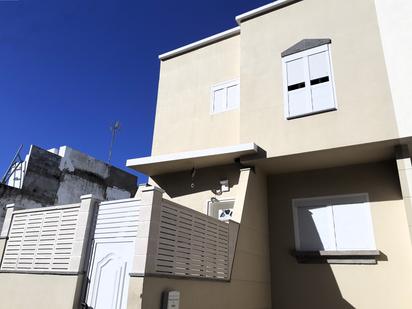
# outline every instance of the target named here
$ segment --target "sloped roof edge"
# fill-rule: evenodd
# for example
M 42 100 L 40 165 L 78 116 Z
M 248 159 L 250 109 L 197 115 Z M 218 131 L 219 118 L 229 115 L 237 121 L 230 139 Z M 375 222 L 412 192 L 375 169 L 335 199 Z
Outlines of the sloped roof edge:
M 300 52 L 320 46 L 331 43 L 331 39 L 327 38 L 322 38 L 324 39 L 304 39 L 287 49 L 281 53 L 281 56 L 284 57 Z

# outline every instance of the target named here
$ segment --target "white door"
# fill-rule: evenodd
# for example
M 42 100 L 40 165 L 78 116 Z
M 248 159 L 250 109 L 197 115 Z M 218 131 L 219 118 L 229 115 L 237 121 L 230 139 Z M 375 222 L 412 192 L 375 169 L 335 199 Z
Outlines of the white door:
M 87 308 L 94 309 L 126 309 L 129 283 L 129 275 L 132 270 L 132 265 L 134 254 L 139 214 L 137 201 L 130 200 L 116 204 L 112 202 L 102 203 L 99 208 L 93 242 L 92 252 L 88 274 L 88 285 L 86 299 Z
M 128 291 L 129 275 L 131 268 L 134 246 L 134 242 L 103 242 L 99 241 L 94 243 L 91 273 L 90 278 L 90 283 L 87 302 L 88 308 L 99 309 L 122 309 L 127 307 L 127 295 Z

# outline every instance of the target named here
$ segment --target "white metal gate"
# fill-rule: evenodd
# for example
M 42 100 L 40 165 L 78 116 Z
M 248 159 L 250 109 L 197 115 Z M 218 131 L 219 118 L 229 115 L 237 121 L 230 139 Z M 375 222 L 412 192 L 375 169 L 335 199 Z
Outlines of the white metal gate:
M 125 201 L 105 202 L 101 203 L 98 210 L 97 219 L 92 248 L 92 253 L 90 265 L 88 273 L 88 285 L 86 299 L 87 308 L 98 309 L 125 309 L 127 306 L 127 298 L 129 283 L 129 274 L 131 270 L 133 260 L 139 215 L 139 206 L 137 200 L 123 200 Z

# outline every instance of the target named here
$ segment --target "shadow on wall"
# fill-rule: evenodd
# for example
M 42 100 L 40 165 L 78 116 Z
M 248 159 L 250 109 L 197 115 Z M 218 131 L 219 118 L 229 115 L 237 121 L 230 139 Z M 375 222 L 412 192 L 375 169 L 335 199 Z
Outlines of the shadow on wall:
M 322 170 L 270 176 L 268 183 L 268 198 L 270 233 L 271 275 L 272 298 L 273 308 L 292 309 L 308 308 L 312 309 L 348 309 L 355 308 L 343 298 L 340 288 L 333 273 L 331 266 L 327 264 L 300 264 L 290 252 L 295 249 L 294 228 L 292 205 L 292 199 L 336 195 L 363 193 L 369 193 L 370 202 L 383 201 L 392 201 L 402 199 L 396 167 L 392 161 Z M 363 265 L 358 267 L 377 267 L 373 265 Z M 320 237 L 315 242 L 321 243 Z M 362 285 L 360 281 L 353 284 Z
M 220 181 L 227 179 L 229 180 L 230 188 L 238 184 L 240 174 L 239 167 L 233 164 L 209 168 L 205 168 L 193 171 L 187 171 L 176 173 L 171 173 L 153 177 L 156 183 L 172 198 L 183 196 L 190 194 L 207 191 L 211 191 L 215 194 L 221 189 Z
M 282 299 L 282 305 L 279 305 L 279 296 L 272 293 L 273 308 L 296 309 L 302 308 L 317 309 L 354 309 L 355 307 L 345 300 L 341 293 L 337 282 L 331 268 L 328 264 L 315 263 L 305 264 L 299 264 L 293 254 L 289 252 L 290 256 L 287 262 L 285 258 L 283 267 L 291 271 L 287 274 L 282 274 L 289 277 L 283 281 L 292 288 L 289 293 L 290 300 Z M 317 229 L 312 217 L 309 213 L 306 219 L 307 226 L 310 226 L 312 230 L 311 234 L 312 245 L 324 250 L 323 243 Z M 278 290 L 282 280 L 278 279 L 272 283 L 272 292 L 277 286 Z M 272 272 L 279 273 L 280 269 L 280 265 L 272 266 Z M 295 284 L 290 284 L 292 279 Z
M 244 200 L 244 204 L 232 269 L 231 282 L 221 282 L 210 280 L 187 280 L 168 278 L 145 277 L 143 285 L 142 308 L 147 309 L 160 308 L 161 292 L 168 290 L 177 290 L 181 292 L 180 303 L 180 308 L 185 309 L 245 309 L 270 308 L 270 275 L 267 210 L 266 175 L 257 170 L 256 174 L 251 173 L 248 182 L 248 187 Z M 216 171 L 206 170 L 199 172 L 196 189 L 209 191 L 215 183 L 219 181 L 221 176 L 231 175 L 229 181 L 236 185 L 240 170 L 230 167 L 216 167 Z M 168 187 L 169 193 L 177 185 L 174 184 Z M 183 190 L 172 193 L 183 194 Z M 181 175 L 185 177 L 191 172 Z M 236 175 L 236 181 L 231 179 Z

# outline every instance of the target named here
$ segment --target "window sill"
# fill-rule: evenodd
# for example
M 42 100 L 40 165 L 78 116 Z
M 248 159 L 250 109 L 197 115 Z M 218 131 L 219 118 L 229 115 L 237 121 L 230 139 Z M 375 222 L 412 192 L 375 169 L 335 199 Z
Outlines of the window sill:
M 377 260 L 381 255 L 380 251 L 376 250 L 354 250 L 352 251 L 295 251 L 294 255 L 299 263 L 310 263 L 317 264 L 315 263 L 338 264 L 367 264 L 372 265 L 377 264 Z
M 308 113 L 303 114 L 294 116 L 289 116 L 285 119 L 290 120 L 297 119 L 309 116 L 325 113 L 335 111 L 337 111 L 337 108 L 335 107 L 333 108 L 323 110 L 315 111 Z

